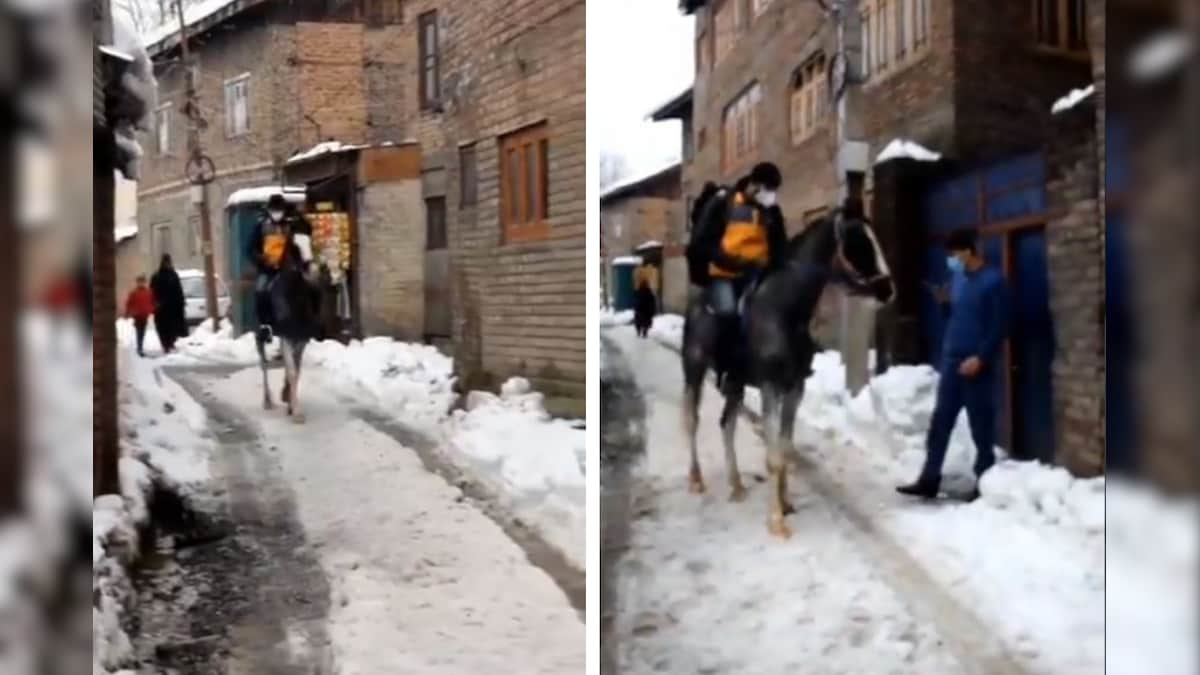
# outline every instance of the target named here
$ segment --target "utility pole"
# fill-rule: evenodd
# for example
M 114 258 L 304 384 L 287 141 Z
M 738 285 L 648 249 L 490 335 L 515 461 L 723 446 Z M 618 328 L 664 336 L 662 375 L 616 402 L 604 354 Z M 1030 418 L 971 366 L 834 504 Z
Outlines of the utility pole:
M 864 70 L 861 19 L 857 11 L 857 4 L 848 0 L 818 0 L 834 24 L 836 35 L 835 57 L 832 64 L 831 90 L 836 108 L 837 146 L 835 168 L 838 185 L 838 204 L 844 204 L 850 197 L 862 201 L 866 174 L 870 166 L 861 115 L 861 87 Z M 875 331 L 875 307 L 870 300 L 843 294 L 841 301 L 840 348 L 846 369 L 847 389 L 854 395 L 869 383 L 870 373 L 869 354 Z
M 206 298 L 206 307 L 214 334 L 219 331 L 219 311 L 217 300 L 212 230 L 208 198 L 208 184 L 215 179 L 215 168 L 210 158 L 204 154 L 201 141 L 201 131 L 205 124 L 200 111 L 195 69 L 190 55 L 189 38 L 182 0 L 174 0 L 179 22 L 181 53 L 184 70 L 186 103 L 185 112 L 188 119 L 188 160 L 185 172 L 192 187 L 192 203 L 199 211 L 201 227 L 201 251 L 203 256 Z

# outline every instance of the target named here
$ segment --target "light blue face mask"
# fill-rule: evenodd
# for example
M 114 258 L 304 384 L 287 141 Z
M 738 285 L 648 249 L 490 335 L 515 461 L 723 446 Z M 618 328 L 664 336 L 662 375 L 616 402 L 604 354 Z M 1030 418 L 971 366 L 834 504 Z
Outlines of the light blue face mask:
M 961 259 L 956 256 L 947 256 L 947 268 L 953 273 L 962 273 L 964 270 L 964 265 Z

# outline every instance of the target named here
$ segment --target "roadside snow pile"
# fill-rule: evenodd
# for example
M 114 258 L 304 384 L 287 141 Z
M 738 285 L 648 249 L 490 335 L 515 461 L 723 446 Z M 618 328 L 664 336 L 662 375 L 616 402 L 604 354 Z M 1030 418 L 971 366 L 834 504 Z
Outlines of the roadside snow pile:
M 649 337 L 675 350 L 682 350 L 683 338 L 684 317 L 672 314 L 662 314 L 655 317 L 649 332 Z
M 514 514 L 529 523 L 553 546 L 559 550 L 575 565 L 583 569 L 586 557 L 586 533 L 585 430 L 576 423 L 553 419 L 545 409 L 543 395 L 531 390 L 530 383 L 522 378 L 513 378 L 504 384 L 499 395 L 478 391 L 470 392 L 466 411 L 456 411 L 447 427 L 448 438 L 447 447 L 454 456 L 464 458 L 477 475 L 496 492 L 508 500 Z
M 202 364 L 257 366 L 259 360 L 254 335 L 248 332 L 238 337 L 234 337 L 234 328 L 227 319 L 222 321 L 220 329 L 214 333 L 210 322 L 206 321 L 197 326 L 189 336 L 177 340 L 174 354 L 164 355 L 162 346 L 152 320 L 147 327 L 144 342 L 144 350 L 147 355 L 162 357 L 157 364 L 182 366 Z M 118 342 L 124 348 L 131 351 L 136 350 L 136 332 L 132 319 L 120 319 L 117 324 Z M 267 359 L 276 359 L 279 354 L 278 340 L 273 340 L 267 347 Z
M 625 310 L 617 312 L 609 308 L 602 308 L 599 313 L 599 327 L 605 327 L 629 325 L 633 323 L 634 319 L 634 312 L 631 310 Z
M 338 392 L 361 403 L 375 407 L 414 425 L 433 424 L 445 419 L 456 400 L 453 360 L 432 346 L 399 342 L 383 336 L 344 344 L 334 341 L 315 342 L 310 344 L 305 353 L 305 364 L 319 367 L 329 375 L 329 382 Z

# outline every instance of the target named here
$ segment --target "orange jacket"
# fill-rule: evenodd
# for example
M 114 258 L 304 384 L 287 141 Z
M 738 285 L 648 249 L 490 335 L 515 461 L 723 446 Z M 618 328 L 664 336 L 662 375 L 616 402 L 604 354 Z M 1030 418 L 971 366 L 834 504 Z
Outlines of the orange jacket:
M 155 312 L 155 303 L 153 292 L 147 287 L 133 289 L 129 295 L 126 302 L 125 311 L 126 316 L 132 318 L 140 320 L 149 318 Z

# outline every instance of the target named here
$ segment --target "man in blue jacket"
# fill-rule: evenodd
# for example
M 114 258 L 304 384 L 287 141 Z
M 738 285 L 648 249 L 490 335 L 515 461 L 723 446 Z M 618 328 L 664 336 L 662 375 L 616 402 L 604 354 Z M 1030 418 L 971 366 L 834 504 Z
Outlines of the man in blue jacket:
M 946 241 L 947 263 L 955 280 L 950 297 L 950 310 L 943 342 L 936 405 L 927 438 L 927 455 L 924 467 L 917 482 L 896 488 L 901 494 L 929 498 L 935 498 L 939 492 L 943 466 L 952 430 L 961 410 L 965 405 L 977 453 L 974 467 L 977 478 L 994 464 L 997 378 L 1002 376 L 1002 348 L 1008 332 L 1009 318 L 1009 300 L 1005 279 L 1000 271 L 987 265 L 978 247 L 977 236 L 974 230 L 959 230 L 950 234 Z

